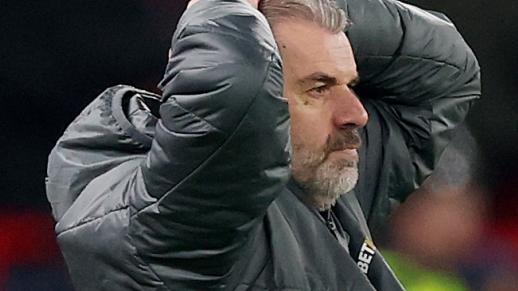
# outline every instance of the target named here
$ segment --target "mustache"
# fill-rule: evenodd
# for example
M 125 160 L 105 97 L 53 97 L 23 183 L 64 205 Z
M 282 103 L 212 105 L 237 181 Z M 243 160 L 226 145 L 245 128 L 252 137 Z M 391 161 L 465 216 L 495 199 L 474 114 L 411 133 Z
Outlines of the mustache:
M 361 137 L 358 129 L 345 129 L 340 131 L 335 134 L 330 134 L 327 139 L 325 145 L 324 152 L 327 157 L 331 152 L 335 151 L 339 151 L 347 149 L 357 149 L 362 146 L 362 142 Z

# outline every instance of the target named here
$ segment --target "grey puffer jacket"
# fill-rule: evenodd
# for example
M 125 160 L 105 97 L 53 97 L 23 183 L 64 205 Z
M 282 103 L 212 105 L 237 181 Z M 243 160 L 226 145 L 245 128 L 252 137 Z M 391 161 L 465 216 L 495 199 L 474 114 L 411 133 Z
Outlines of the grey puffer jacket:
M 289 119 L 286 101 L 281 97 L 282 79 L 279 55 L 266 19 L 243 0 L 205 0 L 193 5 L 183 16 L 173 38 L 172 53 L 162 85 L 163 97 L 127 86 L 118 86 L 108 89 L 92 102 L 69 126 L 49 156 L 47 194 L 57 221 L 56 232 L 75 287 L 79 290 L 400 290 L 401 286 L 372 243 L 368 228 L 383 223 L 392 206 L 404 200 L 431 171 L 448 141 L 452 130 L 465 116 L 472 103 L 480 94 L 479 69 L 475 58 L 454 27 L 447 19 L 398 2 L 378 0 L 339 0 L 354 23 L 348 34 L 356 54 L 362 80 L 358 92 L 370 115 L 369 123 L 363 131 L 364 145 L 361 151 L 360 180 L 354 192 L 342 196 L 333 211 L 333 216 L 349 239 L 345 248 L 331 233 L 319 213 L 300 199 L 302 191 L 289 177 Z

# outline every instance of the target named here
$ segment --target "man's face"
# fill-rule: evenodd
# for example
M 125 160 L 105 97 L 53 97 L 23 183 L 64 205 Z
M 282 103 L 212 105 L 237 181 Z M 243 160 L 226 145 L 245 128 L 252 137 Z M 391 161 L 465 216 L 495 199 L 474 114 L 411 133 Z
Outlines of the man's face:
M 291 133 L 293 150 L 292 163 L 293 178 L 307 191 L 309 201 L 321 209 L 329 208 L 340 195 L 352 190 L 358 178 L 358 149 L 362 143 L 357 129 L 366 125 L 368 117 L 364 108 L 351 88 L 358 80 L 355 61 L 349 41 L 343 33 L 332 33 L 312 23 L 301 20 L 288 19 L 280 22 L 272 27 L 280 49 L 283 61 L 284 93 L 288 100 L 291 120 Z

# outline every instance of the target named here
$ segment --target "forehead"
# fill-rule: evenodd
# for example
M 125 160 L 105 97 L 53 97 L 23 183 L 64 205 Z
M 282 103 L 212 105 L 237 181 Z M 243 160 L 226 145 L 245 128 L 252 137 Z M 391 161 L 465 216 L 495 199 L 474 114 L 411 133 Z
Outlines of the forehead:
M 273 27 L 276 39 L 280 48 L 283 60 L 283 66 L 292 74 L 294 78 L 302 78 L 317 72 L 322 72 L 326 74 L 337 78 L 339 82 L 343 81 L 345 82 L 356 77 L 356 65 L 350 44 L 344 33 L 333 33 L 313 23 L 307 21 L 293 20 L 284 20 Z

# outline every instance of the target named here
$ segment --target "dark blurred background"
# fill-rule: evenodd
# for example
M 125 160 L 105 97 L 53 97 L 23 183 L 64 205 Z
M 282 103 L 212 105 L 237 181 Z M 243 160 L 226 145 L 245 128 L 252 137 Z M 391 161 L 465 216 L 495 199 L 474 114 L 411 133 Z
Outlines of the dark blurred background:
M 44 187 L 47 155 L 65 128 L 88 103 L 107 87 L 118 84 L 128 84 L 155 92 L 165 66 L 170 40 L 175 24 L 186 4 L 181 0 L 118 0 L 60 1 L 1 0 L 0 5 L 0 124 L 0 151 L 2 155 L 0 182 L 0 291 L 4 284 L 10 290 L 68 290 L 69 286 L 66 279 L 59 281 L 64 271 L 53 237 L 49 206 L 46 201 Z M 479 193 L 484 210 L 483 232 L 487 236 L 498 237 L 518 250 L 518 233 L 517 229 L 518 195 L 518 122 L 518 36 L 518 3 L 511 0 L 459 0 L 414 0 L 407 2 L 426 8 L 443 12 L 454 21 L 478 57 L 482 68 L 483 98 L 474 109 L 468 120 L 468 126 L 474 135 L 480 154 L 471 188 L 463 188 L 460 192 Z M 63 285 L 47 285 L 57 281 Z

